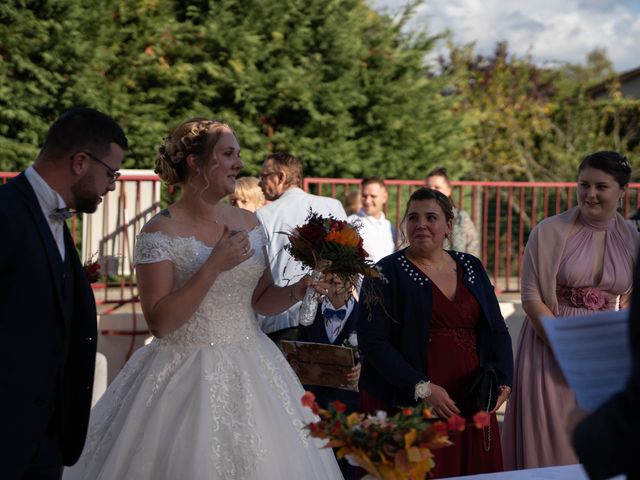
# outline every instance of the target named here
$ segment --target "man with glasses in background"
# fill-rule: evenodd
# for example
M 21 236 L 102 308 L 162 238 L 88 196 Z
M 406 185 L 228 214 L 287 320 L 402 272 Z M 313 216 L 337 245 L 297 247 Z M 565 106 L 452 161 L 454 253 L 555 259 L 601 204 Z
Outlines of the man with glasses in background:
M 324 216 L 330 215 L 339 220 L 346 220 L 346 214 L 340 200 L 313 195 L 303 191 L 303 168 L 299 159 L 287 152 L 278 152 L 266 156 L 260 176 L 260 185 L 267 201 L 272 201 L 255 212 L 264 227 L 268 238 L 268 256 L 275 285 L 284 286 L 297 281 L 306 273 L 301 264 L 293 259 L 285 247 L 288 243 L 288 237 L 280 232 L 291 232 L 296 226 L 304 224 L 310 210 Z M 298 317 L 301 299 L 296 300 L 300 300 L 288 310 L 277 315 L 268 317 L 257 316 L 262 329 L 277 344 L 281 339 L 294 340 L 298 339 Z
M 95 212 L 104 195 L 114 190 L 128 142 L 125 134 L 113 119 L 93 109 L 75 108 L 61 115 L 50 127 L 41 150 L 33 165 L 18 176 L 0 187 L 0 222 L 4 227 L 0 240 L 0 338 L 4 339 L 0 353 L 0 422 L 3 434 L 0 438 L 0 471 L 5 479 L 60 479 L 63 465 L 72 465 L 78 459 L 84 444 L 91 402 L 97 339 L 96 309 L 94 297 L 65 221 L 71 214 L 69 209 L 85 213 Z

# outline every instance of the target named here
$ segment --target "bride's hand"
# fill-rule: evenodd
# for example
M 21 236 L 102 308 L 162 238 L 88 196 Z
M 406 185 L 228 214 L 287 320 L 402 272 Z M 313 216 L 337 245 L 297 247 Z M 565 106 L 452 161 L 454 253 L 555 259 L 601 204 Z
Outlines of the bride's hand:
M 298 291 L 302 290 L 302 296 L 303 298 L 308 287 L 313 287 L 316 293 L 316 298 L 318 302 L 322 301 L 325 296 L 329 293 L 329 289 L 331 285 L 324 274 L 317 280 L 313 280 L 311 276 L 305 275 L 301 280 L 294 284 L 294 288 Z
M 313 286 L 317 294 L 318 301 L 320 301 L 326 296 L 330 294 L 335 294 L 335 290 L 333 282 L 336 274 L 328 273 L 326 274 L 322 274 L 318 280 L 311 281 L 310 285 Z
M 255 253 L 251 247 L 247 231 L 230 231 L 225 224 L 223 234 L 210 255 L 209 260 L 216 265 L 220 271 L 225 271 L 233 268 L 251 257 Z

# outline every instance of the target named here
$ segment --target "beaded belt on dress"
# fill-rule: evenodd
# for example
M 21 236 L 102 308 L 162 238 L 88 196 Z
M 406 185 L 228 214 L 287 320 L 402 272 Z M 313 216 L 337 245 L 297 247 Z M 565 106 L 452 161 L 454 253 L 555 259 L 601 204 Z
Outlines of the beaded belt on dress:
M 557 294 L 559 303 L 569 306 L 586 309 L 594 311 L 601 311 L 610 309 L 617 304 L 617 296 L 609 294 L 602 290 L 592 287 L 570 287 L 559 285 L 557 288 Z

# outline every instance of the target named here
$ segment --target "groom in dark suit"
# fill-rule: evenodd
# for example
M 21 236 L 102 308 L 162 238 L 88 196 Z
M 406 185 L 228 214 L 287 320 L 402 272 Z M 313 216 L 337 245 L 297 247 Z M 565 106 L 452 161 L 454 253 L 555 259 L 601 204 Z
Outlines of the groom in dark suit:
M 95 300 L 65 221 L 71 208 L 78 212 L 93 213 L 105 194 L 113 190 L 128 143 L 123 131 L 111 118 L 93 109 L 79 108 L 64 113 L 51 126 L 39 155 L 32 166 L 0 188 L 0 300 L 0 478 L 5 480 L 60 479 L 63 465 L 76 463 L 84 445 L 91 401 L 97 333 Z

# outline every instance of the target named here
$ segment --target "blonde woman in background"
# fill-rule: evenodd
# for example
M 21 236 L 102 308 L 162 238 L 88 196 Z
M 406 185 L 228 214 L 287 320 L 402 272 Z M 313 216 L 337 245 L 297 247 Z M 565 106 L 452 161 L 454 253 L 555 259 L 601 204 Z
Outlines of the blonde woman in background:
M 351 190 L 345 194 L 344 203 L 345 212 L 348 216 L 351 215 L 357 214 L 362 207 L 361 194 L 361 190 Z
M 265 198 L 259 183 L 259 179 L 256 177 L 242 177 L 237 179 L 234 193 L 229 196 L 230 204 L 239 208 L 254 212 L 265 204 Z

